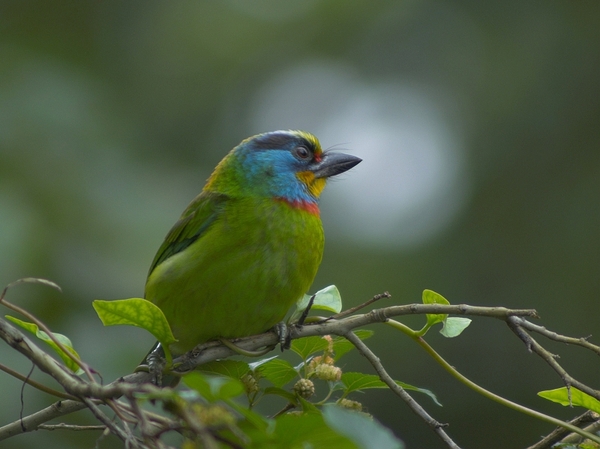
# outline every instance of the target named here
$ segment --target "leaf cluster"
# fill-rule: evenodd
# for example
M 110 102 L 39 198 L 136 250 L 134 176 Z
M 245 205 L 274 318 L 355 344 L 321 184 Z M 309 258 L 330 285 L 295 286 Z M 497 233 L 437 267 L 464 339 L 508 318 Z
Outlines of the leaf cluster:
M 458 447 L 443 430 L 406 391 L 422 393 L 441 406 L 433 392 L 392 379 L 377 357 L 363 342 L 373 335 L 373 331 L 358 328 L 371 323 L 386 323 L 414 340 L 456 379 L 489 399 L 561 427 L 535 445 L 536 449 L 549 447 L 555 441 L 562 441 L 558 447 L 587 449 L 600 446 L 600 439 L 593 432 L 598 428 L 582 429 L 578 427 L 586 414 L 600 412 L 600 394 L 570 376 L 528 332 L 534 332 L 564 343 L 578 345 L 600 354 L 600 348 L 584 339 L 559 335 L 527 321 L 523 317 L 538 317 L 534 310 L 514 310 L 463 305 L 453 306 L 442 296 L 430 290 L 423 291 L 422 305 L 392 306 L 353 317 L 354 312 L 389 294 L 378 295 L 360 306 L 341 312 L 341 297 L 334 285 L 300 300 L 290 319 L 308 323 L 305 333 L 297 326 L 290 353 L 297 360 L 294 364 L 277 356 L 265 358 L 251 363 L 241 360 L 210 358 L 196 370 L 183 376 L 184 389 L 158 388 L 145 384 L 114 382 L 104 388 L 93 378 L 99 373 L 82 362 L 67 336 L 51 332 L 46 325 L 28 312 L 5 300 L 7 288 L 25 281 L 58 287 L 49 281 L 28 278 L 9 285 L 0 295 L 0 303 L 13 311 L 24 315 L 29 321 L 6 316 L 10 322 L 32 333 L 56 352 L 64 365 L 29 344 L 22 335 L 9 330 L 0 322 L 0 336 L 61 383 L 65 393 L 38 384 L 1 365 L 1 369 L 43 391 L 69 400 L 62 401 L 62 408 L 68 403 L 71 411 L 90 408 L 106 428 L 133 447 L 148 448 L 166 448 L 161 436 L 174 430 L 183 436 L 182 448 L 331 448 L 403 448 L 402 442 L 372 417 L 357 400 L 357 394 L 373 388 L 389 388 L 423 418 L 449 447 Z M 589 412 L 568 423 L 516 404 L 488 391 L 466 378 L 440 356 L 423 338 L 436 324 L 443 324 L 440 333 L 450 339 L 461 334 L 471 322 L 469 318 L 450 316 L 446 312 L 463 315 L 488 316 L 503 319 L 527 346 L 547 361 L 563 378 L 567 387 L 540 392 L 539 396 L 564 405 L 585 407 Z M 132 325 L 149 331 L 167 348 L 175 339 L 161 310 L 143 298 L 133 298 L 125 300 L 94 302 L 94 307 L 105 325 Z M 355 348 L 373 365 L 377 375 L 342 370 L 339 360 Z M 416 331 L 390 317 L 414 313 L 426 314 L 424 326 Z M 96 406 L 99 401 L 112 408 L 123 424 L 118 426 Z M 307 317 L 309 310 L 320 310 L 334 313 L 332 317 Z M 0 440 L 15 433 L 13 424 L 0 428 Z M 266 334 L 247 338 L 256 349 L 273 344 L 256 345 Z M 166 370 L 175 373 L 182 365 L 173 365 L 167 350 Z M 264 403 L 270 406 L 279 403 L 279 411 L 267 415 Z M 129 430 L 130 422 L 135 422 L 140 436 L 136 436 Z M 576 443 L 570 442 L 575 434 L 588 439 Z M 65 373 L 67 368 L 79 376 L 86 374 L 88 380 Z M 237 346 L 230 342 L 221 347 L 230 351 Z M 163 408 L 162 416 L 154 413 L 157 404 Z M 22 432 L 26 430 L 22 419 L 18 424 Z M 599 424 L 595 414 L 593 427 Z

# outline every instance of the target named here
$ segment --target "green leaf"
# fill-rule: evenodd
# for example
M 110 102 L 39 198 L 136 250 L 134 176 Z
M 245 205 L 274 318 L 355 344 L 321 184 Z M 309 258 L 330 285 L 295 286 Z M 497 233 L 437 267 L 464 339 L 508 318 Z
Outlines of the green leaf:
M 234 400 L 225 399 L 224 402 L 237 412 L 244 417 L 247 423 L 252 426 L 253 430 L 257 430 L 260 432 L 266 433 L 272 421 L 255 412 L 240 404 L 239 404 Z M 256 441 L 253 438 L 252 441 Z
M 336 449 L 361 449 L 355 443 L 331 429 L 325 422 L 321 413 L 306 413 L 301 415 L 289 414 L 285 414 L 277 418 L 273 438 L 273 445 L 267 447 L 284 448 L 292 448 L 297 449 L 304 448 L 323 449 L 327 448 Z
M 77 374 L 79 374 L 83 372 L 77 364 L 52 340 L 47 333 L 39 329 L 39 327 L 34 323 L 26 322 L 6 314 L 6 319 L 35 335 L 39 339 L 43 341 L 53 348 L 53 350 L 57 353 L 68 368 Z M 78 354 L 74 349 L 71 340 L 63 334 L 53 333 L 56 339 L 72 354 L 78 359 L 80 359 Z
M 132 325 L 146 330 L 152 334 L 165 348 L 169 345 L 177 341 L 174 337 L 166 318 L 161 309 L 149 301 L 141 298 L 131 298 L 127 299 L 107 301 L 103 300 L 97 300 L 93 301 L 93 306 L 102 322 L 105 326 L 118 325 Z
M 342 302 L 340 293 L 335 285 L 331 285 L 320 290 L 314 294 L 315 298 L 311 307 L 311 310 L 323 310 L 335 313 L 339 313 L 342 308 Z M 305 295 L 297 302 L 295 311 L 290 318 L 290 322 L 296 321 L 307 307 L 310 301 L 311 295 Z
M 400 449 L 404 448 L 403 443 L 398 439 L 394 435 L 391 431 L 376 421 L 361 413 L 347 410 L 332 404 L 328 404 L 323 407 L 323 417 L 327 425 L 335 431 L 349 439 L 362 449 Z
M 331 285 L 322 289 L 315 293 L 315 298 L 313 303 L 312 308 L 320 310 L 324 310 L 329 311 L 335 313 L 339 313 L 342 309 L 342 304 L 341 295 L 339 291 L 335 285 Z
M 235 360 L 216 360 L 203 364 L 197 368 L 197 371 L 203 372 L 207 374 L 219 375 L 229 377 L 229 378 L 240 379 L 250 371 L 250 367 L 248 363 Z
M 192 372 L 183 376 L 184 383 L 190 388 L 196 391 L 207 400 L 211 402 L 232 398 L 240 395 L 245 392 L 243 384 L 239 380 L 227 377 L 206 375 L 198 372 Z
M 321 411 L 311 402 L 301 397 L 297 397 L 297 399 L 301 406 L 304 413 L 315 414 L 321 415 Z
M 275 387 L 282 387 L 293 379 L 298 376 L 298 373 L 290 363 L 281 359 L 273 359 L 257 368 L 257 371 L 261 377 L 263 377 L 270 381 Z
M 422 300 L 423 304 L 442 304 L 449 305 L 450 303 L 441 295 L 431 290 L 425 289 L 422 295 Z M 445 320 L 448 314 L 427 314 L 427 327 L 430 327 L 437 323 L 441 322 Z
M 571 393 L 571 400 L 569 403 L 569 393 L 567 387 L 563 387 L 552 390 L 547 390 L 536 393 L 541 397 L 560 404 L 564 406 L 570 406 L 571 404 L 575 406 L 580 406 L 600 414 L 600 401 L 584 392 L 574 387 L 570 387 Z
M 448 317 L 443 322 L 443 326 L 439 333 L 448 338 L 453 338 L 461 334 L 470 324 L 472 320 L 468 318 L 460 317 Z
M 327 340 L 320 336 L 314 336 L 293 340 L 291 346 L 291 350 L 297 353 L 304 361 L 311 355 L 317 352 L 323 351 L 328 348 L 329 344 Z
M 267 395 L 276 395 L 281 397 L 287 400 L 287 401 L 291 403 L 296 404 L 298 400 L 296 395 L 284 389 L 276 387 L 268 387 L 264 389 L 264 394 Z
M 341 336 L 338 336 L 333 339 L 334 359 L 335 361 L 339 360 L 342 356 L 353 349 L 354 349 L 354 345 L 349 341 L 345 338 Z M 374 331 L 370 330 L 363 329 L 359 329 L 354 332 L 357 337 L 361 340 L 364 340 L 374 335 Z
M 377 375 L 366 374 L 355 372 L 347 372 L 342 375 L 341 381 L 346 386 L 346 394 L 356 391 L 377 388 L 390 388 L 382 381 L 381 381 Z M 428 395 L 437 405 L 442 406 L 442 405 L 437 399 L 434 393 L 427 389 L 420 388 L 400 381 L 395 380 L 394 382 L 405 390 L 416 391 Z
M 366 389 L 375 388 L 388 388 L 388 386 L 375 375 L 365 374 L 357 372 L 346 372 L 342 374 L 341 382 L 345 385 L 347 393 Z

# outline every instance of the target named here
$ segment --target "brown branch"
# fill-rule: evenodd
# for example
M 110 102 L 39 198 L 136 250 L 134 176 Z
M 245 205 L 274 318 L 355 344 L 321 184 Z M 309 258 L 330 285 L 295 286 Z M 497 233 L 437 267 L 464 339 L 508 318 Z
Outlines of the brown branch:
M 597 413 L 591 412 L 592 416 L 596 416 L 596 421 L 589 425 L 583 428 L 586 431 L 593 434 L 597 434 L 600 429 L 600 417 Z M 575 433 L 570 433 L 561 440 L 560 439 L 560 443 L 565 444 L 570 444 L 572 445 L 580 442 L 584 439 L 581 436 Z
M 0 337 L 30 360 L 43 371 L 51 376 L 63 387 L 66 392 L 76 397 L 87 399 L 85 404 L 75 401 L 66 400 L 24 418 L 21 425 L 21 421 L 17 421 L 0 428 L 0 441 L 13 435 L 37 429 L 39 425 L 52 419 L 88 407 L 95 413 L 100 409 L 92 400 L 105 401 L 123 396 L 130 397 L 134 393 L 144 392 L 151 394 L 157 390 L 151 385 L 145 384 L 152 379 L 149 373 L 141 371 L 126 376 L 106 386 L 84 381 L 71 373 L 67 369 L 28 340 L 23 334 L 3 320 L 0 320 Z M 345 335 L 355 329 L 369 324 L 385 322 L 389 317 L 427 313 L 484 316 L 505 320 L 512 316 L 537 317 L 536 311 L 531 309 L 513 310 L 502 307 L 483 307 L 462 305 L 412 304 L 376 309 L 364 314 L 355 315 L 313 324 L 291 328 L 291 338 L 295 339 L 309 336 L 334 334 Z M 217 342 L 209 342 L 175 360 L 178 365 L 177 373 L 182 374 L 192 370 L 201 364 L 235 355 L 235 351 Z M 275 345 L 278 341 L 277 335 L 271 332 L 237 340 L 235 345 L 243 349 L 254 350 Z M 120 438 L 129 438 L 127 431 L 119 428 Z
M 403 388 L 399 386 L 387 372 L 376 355 L 352 332 L 342 335 L 351 342 L 356 348 L 371 364 L 383 382 L 398 396 L 407 404 L 412 411 L 425 421 L 428 426 L 444 441 L 449 448 L 454 449 L 461 449 L 446 433 L 442 428 L 448 425 L 440 423 L 428 414 L 423 407 L 414 400 Z
M 561 427 L 556 429 L 534 445 L 528 447 L 527 449 L 550 449 L 555 444 L 559 442 L 566 443 L 564 439 L 566 436 L 573 435 L 576 440 L 581 440 L 581 436 Z M 568 422 L 575 426 L 580 427 L 591 422 L 596 422 L 600 417 L 597 413 L 590 411 L 586 411 L 586 412 L 570 421 Z M 589 427 L 585 427 L 584 430 L 592 433 L 596 433 Z
M 76 355 L 63 345 L 63 344 L 43 322 L 26 310 L 6 300 L 5 297 L 8 289 L 19 283 L 26 282 L 35 282 L 53 285 L 60 290 L 59 286 L 47 280 L 32 278 L 25 278 L 14 282 L 5 287 L 0 296 L 0 303 L 9 309 L 20 314 L 28 319 L 44 332 L 61 351 L 84 371 L 92 383 L 96 382 L 90 367 L 79 359 Z
M 0 337 L 30 360 L 40 369 L 55 379 L 70 396 L 83 399 L 60 401 L 45 409 L 0 428 L 0 440 L 21 433 L 37 429 L 66 428 L 62 426 L 47 426 L 42 423 L 87 407 L 116 435 L 132 447 L 146 448 L 163 445 L 153 437 L 165 431 L 179 428 L 180 424 L 173 421 L 166 422 L 141 409 L 133 398 L 135 393 L 145 393 L 152 395 L 158 391 L 154 386 L 145 384 L 152 376 L 142 370 L 118 380 L 106 386 L 102 386 L 95 382 L 89 371 L 90 381 L 85 381 L 76 376 L 65 367 L 36 346 L 19 331 L 4 321 L 0 319 Z M 544 349 L 528 332 L 533 332 L 557 342 L 580 346 L 600 355 L 600 347 L 591 343 L 585 338 L 575 338 L 562 335 L 530 322 L 524 318 L 538 318 L 536 311 L 531 309 L 521 309 L 513 310 L 502 307 L 483 307 L 463 305 L 415 304 L 385 307 L 358 315 L 351 315 L 390 294 L 386 293 L 376 296 L 362 304 L 316 323 L 291 328 L 291 339 L 311 336 L 333 334 L 347 337 L 371 363 L 383 381 L 423 419 L 450 448 L 459 448 L 443 430 L 441 424 L 434 419 L 400 387 L 390 377 L 377 357 L 352 331 L 369 324 L 386 322 L 392 317 L 416 314 L 446 314 L 490 317 L 506 321 L 509 327 L 526 345 L 528 349 L 541 357 L 557 373 L 568 388 L 573 386 L 599 400 L 600 393 L 573 378 L 556 360 L 557 356 Z M 206 362 L 235 355 L 235 351 L 219 342 L 209 342 L 175 360 L 178 364 L 177 373 L 183 374 Z M 277 343 L 277 336 L 272 332 L 236 340 L 236 347 L 252 350 L 273 346 Z M 143 438 L 148 437 L 149 446 L 134 436 L 129 428 L 130 416 L 141 424 Z M 556 431 L 530 448 L 541 449 L 565 435 L 565 431 Z M 102 403 L 109 404 L 121 421 L 121 427 L 107 417 L 97 405 Z M 194 429 L 208 446 L 214 443 L 213 436 L 203 428 Z M 577 426 L 582 424 L 583 419 L 571 422 L 572 431 L 578 431 Z M 114 400 L 122 395 L 130 399 L 130 405 Z M 30 382 L 34 387 L 43 389 L 52 395 L 58 392 Z M 595 432 L 600 425 L 596 422 L 585 430 Z M 577 436 L 571 434 L 561 440 L 568 443 Z M 8 373 L 24 381 L 22 376 L 7 369 Z M 40 328 L 45 329 L 42 322 L 34 321 Z M 4 298 L 6 288 L 0 296 Z M 190 420 L 183 418 L 190 426 Z
M 349 316 L 360 310 L 364 309 L 373 303 L 381 299 L 386 298 L 391 298 L 391 294 L 387 291 L 380 294 L 375 295 L 370 299 L 356 306 L 346 310 L 342 311 L 339 313 L 325 319 L 324 322 L 334 319 L 338 320 L 347 316 Z
M 82 402 L 70 400 L 59 401 L 41 410 L 21 419 L 15 421 L 0 428 L 0 441 L 22 433 L 37 430 L 41 424 L 45 423 L 51 420 L 87 408 Z
M 78 399 L 73 396 L 51 388 L 47 387 L 44 385 L 23 375 L 0 363 L 0 370 L 1 370 L 14 377 L 41 391 L 61 399 L 71 399 L 75 400 Z
M 61 424 L 49 425 L 43 424 L 38 426 L 38 429 L 51 431 L 58 430 L 82 431 L 99 430 L 104 431 L 106 428 L 106 426 L 100 425 L 91 425 L 87 426 L 75 425 L 71 425 L 63 423 L 59 423 Z
M 593 389 L 574 378 L 556 361 L 557 355 L 551 353 L 544 348 L 532 337 L 526 332 L 523 325 L 528 322 L 519 317 L 514 316 L 507 318 L 507 323 L 510 329 L 525 343 L 528 350 L 534 352 L 538 355 L 558 374 L 568 390 L 572 386 L 599 400 L 600 400 L 600 391 Z
M 139 448 L 141 449 L 142 447 L 139 441 L 128 432 L 123 430 L 118 426 L 110 419 L 105 415 L 95 403 L 89 399 L 83 397 L 83 401 L 86 405 L 92 412 L 96 418 L 100 421 L 116 436 L 126 443 L 126 447 Z
M 565 336 L 549 330 L 542 326 L 534 324 L 525 320 L 521 320 L 520 326 L 530 331 L 538 333 L 552 340 L 567 344 L 580 346 L 586 349 L 588 349 L 600 355 L 600 346 L 594 345 L 588 341 L 589 337 L 583 337 L 577 338 Z

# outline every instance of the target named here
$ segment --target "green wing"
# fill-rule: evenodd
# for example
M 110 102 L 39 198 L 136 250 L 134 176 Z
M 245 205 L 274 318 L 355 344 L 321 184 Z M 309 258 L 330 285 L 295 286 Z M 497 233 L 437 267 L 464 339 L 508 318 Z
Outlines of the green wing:
M 171 229 L 157 252 L 149 270 L 148 277 L 158 265 L 170 257 L 182 251 L 198 239 L 210 226 L 213 223 L 223 210 L 225 202 L 229 199 L 227 195 L 205 191 L 196 197 L 185 210 L 180 218 Z

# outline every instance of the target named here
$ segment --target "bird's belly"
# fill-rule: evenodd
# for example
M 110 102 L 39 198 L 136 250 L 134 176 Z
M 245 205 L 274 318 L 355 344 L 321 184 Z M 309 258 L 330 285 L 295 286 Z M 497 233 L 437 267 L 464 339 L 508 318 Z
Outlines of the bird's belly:
M 205 341 L 219 337 L 230 338 L 246 336 L 266 331 L 284 318 L 287 311 L 308 289 L 312 283 L 322 256 L 323 238 L 321 223 L 317 216 L 294 210 L 283 204 L 284 209 L 264 210 L 252 219 L 243 214 L 227 214 L 183 252 L 176 254 L 157 266 L 150 276 L 146 288 L 146 298 L 159 306 L 165 314 L 179 342 L 171 347 L 175 353 L 182 353 Z

